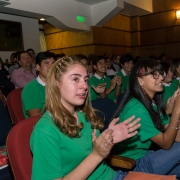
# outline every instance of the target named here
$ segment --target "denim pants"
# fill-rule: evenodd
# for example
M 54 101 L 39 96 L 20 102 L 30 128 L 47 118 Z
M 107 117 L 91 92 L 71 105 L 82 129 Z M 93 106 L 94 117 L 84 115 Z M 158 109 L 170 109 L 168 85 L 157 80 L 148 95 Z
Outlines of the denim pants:
M 143 172 L 154 174 L 165 175 L 176 175 L 179 180 L 180 176 L 180 143 L 174 142 L 173 146 L 168 150 L 161 149 L 156 151 L 153 151 L 149 150 L 147 154 L 141 158 L 137 160 L 136 161 L 136 165 L 132 171 Z M 114 180 L 122 180 L 125 175 L 127 173 L 120 170 L 119 172 L 118 170 L 116 177 L 115 176 Z

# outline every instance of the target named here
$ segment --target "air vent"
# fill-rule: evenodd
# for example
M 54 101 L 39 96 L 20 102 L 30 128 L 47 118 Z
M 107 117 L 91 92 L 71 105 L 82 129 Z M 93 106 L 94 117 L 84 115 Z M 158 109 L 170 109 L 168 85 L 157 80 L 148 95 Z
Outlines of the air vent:
M 11 4 L 9 1 L 10 0 L 0 0 L 0 6 L 5 6 Z

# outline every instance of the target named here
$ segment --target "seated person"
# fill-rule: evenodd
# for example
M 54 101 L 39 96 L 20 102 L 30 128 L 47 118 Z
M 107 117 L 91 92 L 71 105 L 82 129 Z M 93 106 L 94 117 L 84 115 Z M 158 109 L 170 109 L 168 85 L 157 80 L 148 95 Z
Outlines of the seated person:
M 128 118 L 128 120 L 123 123 L 117 125 L 116 123 L 119 119 L 114 119 L 107 130 L 100 134 L 99 130 L 103 125 L 100 119 L 96 116 L 94 111 L 90 105 L 88 94 L 88 76 L 86 67 L 76 58 L 65 57 L 55 62 L 50 71 L 46 83 L 46 103 L 43 116 L 40 119 L 35 126 L 31 135 L 30 144 L 33 156 L 32 169 L 32 180 L 43 179 L 43 180 L 56 179 L 63 180 L 67 179 L 84 180 L 86 179 L 91 180 L 99 179 L 104 180 L 113 180 L 117 176 L 124 177 L 124 174 L 119 174 L 106 164 L 103 160 L 110 152 L 114 143 L 116 143 L 133 136 L 137 133 L 136 129 L 139 128 L 138 119 L 131 123 L 134 117 Z
M 36 68 L 39 74 L 37 78 L 32 81 L 25 86 L 22 91 L 22 104 L 24 115 L 27 118 L 33 116 L 39 115 L 44 107 L 45 101 L 45 89 L 46 79 L 49 71 L 52 65 L 55 61 L 55 54 L 47 51 L 48 52 L 42 52 L 36 55 Z
M 180 150 L 180 131 L 178 131 L 180 128 L 180 120 L 179 122 L 180 114 L 180 94 L 177 94 L 173 107 L 171 114 L 171 120 L 167 115 L 164 106 L 163 98 L 162 97 L 164 73 L 162 66 L 157 61 L 153 60 L 141 60 L 136 63 L 131 72 L 129 80 L 129 85 L 125 93 L 123 101 L 119 106 L 115 115 L 119 116 L 121 124 L 128 116 L 134 115 L 141 118 L 141 126 L 138 131 L 137 135 L 120 143 L 116 145 L 114 151 L 122 156 L 126 156 L 132 158 L 136 160 L 136 165 L 131 171 L 138 171 L 147 173 L 151 173 L 165 175 L 177 175 L 178 180 L 180 177 L 180 158 L 179 154 Z M 159 149 L 155 151 L 149 149 L 152 142 L 158 145 Z
M 36 64 L 36 60 L 35 51 L 31 48 L 30 48 L 26 50 L 31 56 L 32 60 L 32 67 L 35 68 Z
M 15 86 L 14 85 L 7 76 L 7 75 L 5 71 L 0 71 L 0 89 L 5 97 L 7 97 L 10 92 L 15 89 Z
M 94 100 L 98 98 L 102 98 L 106 97 L 106 96 L 114 101 L 116 101 L 116 100 L 120 93 L 121 78 L 119 76 L 115 76 L 112 80 L 108 77 L 105 76 L 107 68 L 106 61 L 103 56 L 98 56 L 93 59 L 93 68 L 95 69 L 95 73 L 89 80 L 89 84 L 91 100 Z
M 166 104 L 168 99 L 172 96 L 173 96 L 174 92 L 178 89 L 178 81 L 175 79 L 174 81 L 173 80 L 174 73 L 172 70 L 171 65 L 168 63 L 162 62 L 161 64 L 164 70 L 164 74 L 163 87 L 163 93 L 164 103 Z M 173 82 L 175 83 L 173 83 L 171 82 L 173 81 Z M 175 82 L 176 81 L 176 84 Z
M 129 80 L 129 76 L 134 64 L 133 62 L 133 58 L 132 55 L 128 54 L 123 54 L 125 55 L 122 55 L 120 59 L 120 63 L 122 68 L 121 71 L 118 72 L 117 75 L 122 77 L 121 93 L 124 93 L 127 87 Z
M 116 70 L 118 73 L 121 69 L 120 64 L 120 60 L 121 56 L 115 55 L 112 56 L 113 66 Z
M 19 52 L 14 52 L 16 53 L 12 53 L 11 56 L 12 65 L 9 67 L 8 71 L 11 76 L 12 74 L 12 73 L 15 69 L 19 69 L 19 65 L 17 57 L 18 53 Z
M 88 71 L 88 60 L 86 56 L 82 54 L 79 54 L 75 55 L 85 66 L 87 69 Z
M 27 83 L 31 81 L 35 78 L 36 78 L 37 74 L 36 76 L 36 70 L 32 68 L 32 60 L 31 56 L 28 52 L 24 51 L 18 53 L 18 60 L 21 67 L 22 68 L 17 69 L 13 71 L 11 80 L 14 84 L 16 88 L 23 88 Z
M 110 57 L 106 57 L 105 59 L 107 63 L 107 67 L 106 74 L 108 76 L 115 76 L 113 75 L 117 74 L 117 72 L 113 65 L 112 61 Z

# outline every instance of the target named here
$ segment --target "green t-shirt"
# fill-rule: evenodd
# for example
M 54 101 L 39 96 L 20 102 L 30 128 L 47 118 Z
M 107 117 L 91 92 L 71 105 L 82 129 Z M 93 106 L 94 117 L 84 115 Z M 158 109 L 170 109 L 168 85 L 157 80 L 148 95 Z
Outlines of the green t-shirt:
M 178 88 L 178 83 L 179 83 L 177 79 L 173 79 L 172 84 L 171 82 L 170 86 L 167 86 L 163 85 L 163 96 L 165 104 L 166 106 L 167 101 L 174 93 Z
M 106 88 L 107 90 L 110 86 L 111 80 L 109 77 L 106 77 L 99 79 L 94 76 L 92 76 L 89 80 L 89 91 L 90 89 L 89 93 L 90 91 L 91 100 L 96 100 L 98 97 L 98 95 L 91 86 L 92 86 L 92 85 L 96 87 L 100 84 L 105 84 L 106 82 Z M 112 99 L 113 101 L 117 98 L 115 96 L 116 86 L 110 93 L 108 96 L 108 98 Z
M 27 119 L 29 117 L 28 112 L 28 111 L 33 109 L 37 109 L 37 108 L 41 110 L 44 108 L 45 102 L 45 87 L 38 83 L 36 79 L 35 79 L 30 82 L 23 88 L 21 96 L 22 102 L 22 106 L 24 114 L 24 115 Z
M 114 149 L 114 153 L 131 158 L 132 158 L 136 160 L 144 156 L 147 152 L 148 151 L 151 144 L 151 138 L 159 134 L 160 132 L 154 125 L 149 113 L 142 103 L 136 99 L 134 98 L 132 98 L 125 106 L 120 114 L 120 122 L 122 122 L 127 119 L 133 115 L 135 115 L 136 118 L 141 118 L 140 123 L 141 125 L 138 131 L 138 134 L 135 136 L 115 145 Z M 164 120 L 163 118 L 163 124 L 167 124 L 169 122 L 169 118 L 165 118 Z
M 32 174 L 32 180 L 50 180 L 64 177 L 79 165 L 92 151 L 92 134 L 93 130 L 91 127 L 90 123 L 86 121 L 85 117 L 82 112 L 78 112 L 78 117 L 79 123 L 83 121 L 84 127 L 81 129 L 79 138 L 70 138 L 66 135 L 61 132 L 54 123 L 50 115 L 47 110 L 41 118 L 37 123 L 31 135 L 30 144 L 33 155 Z M 109 167 L 103 160 L 87 179 L 92 180 L 98 179 L 99 180 L 111 180 L 116 176 L 116 172 Z M 97 136 L 99 134 L 99 130 L 98 132 Z
M 122 82 L 120 90 L 121 90 L 121 93 L 125 92 L 129 81 L 129 76 L 124 76 L 120 70 L 116 75 L 123 77 L 122 78 Z

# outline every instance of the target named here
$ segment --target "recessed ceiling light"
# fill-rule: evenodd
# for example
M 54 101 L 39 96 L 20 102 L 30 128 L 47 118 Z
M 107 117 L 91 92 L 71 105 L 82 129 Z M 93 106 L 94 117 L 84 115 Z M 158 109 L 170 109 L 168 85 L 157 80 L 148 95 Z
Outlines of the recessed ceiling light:
M 42 21 L 45 21 L 45 18 L 41 18 L 38 20 Z

